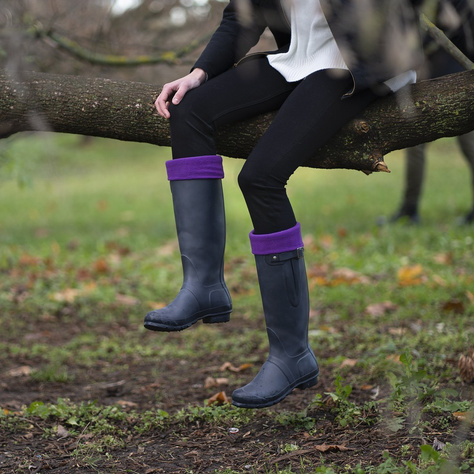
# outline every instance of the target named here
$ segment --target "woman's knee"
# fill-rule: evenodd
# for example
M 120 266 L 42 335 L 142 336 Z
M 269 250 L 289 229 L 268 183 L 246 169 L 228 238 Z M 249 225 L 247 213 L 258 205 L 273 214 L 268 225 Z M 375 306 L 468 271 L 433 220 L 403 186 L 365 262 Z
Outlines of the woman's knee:
M 266 193 L 270 191 L 271 186 L 269 186 L 268 179 L 267 177 L 261 174 L 256 170 L 249 166 L 244 165 L 241 171 L 238 176 L 238 184 L 243 195 L 248 198 L 254 197 L 262 193 Z
M 212 129 L 211 119 L 207 116 L 206 109 L 202 104 L 202 102 L 197 94 L 191 94 L 195 91 L 190 91 L 178 105 L 170 104 L 169 110 L 170 112 L 170 127 L 173 129 L 179 129 L 198 130 L 206 133 Z

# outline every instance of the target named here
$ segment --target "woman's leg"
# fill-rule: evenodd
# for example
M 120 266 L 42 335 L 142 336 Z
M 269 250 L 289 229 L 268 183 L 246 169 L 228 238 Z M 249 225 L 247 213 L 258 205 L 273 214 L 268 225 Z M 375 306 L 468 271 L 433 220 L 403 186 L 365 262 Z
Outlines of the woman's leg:
M 232 69 L 188 92 L 179 106 L 170 105 L 170 125 L 173 159 L 186 157 L 216 154 L 214 135 L 218 127 L 252 117 L 262 113 L 279 109 L 282 104 L 297 85 L 296 83 L 289 83 L 273 68 L 269 64 L 265 57 L 250 60 L 237 67 Z
M 280 231 L 294 226 L 296 222 L 285 188 L 287 181 L 296 169 L 312 157 L 317 149 L 322 146 L 347 122 L 359 113 L 378 96 L 369 90 L 360 92 L 352 97 L 341 99 L 344 93 L 352 87 L 352 80 L 348 73 L 341 76 L 341 72 L 318 71 L 300 82 L 282 106 L 274 120 L 246 161 L 239 176 L 239 183 L 247 203 L 254 227 L 254 232 L 265 234 Z
M 238 180 L 248 206 L 254 227 L 250 235 L 251 248 L 255 258 L 269 342 L 269 355 L 256 377 L 247 385 L 234 391 L 232 397 L 234 405 L 247 408 L 260 408 L 272 405 L 282 400 L 295 388 L 309 388 L 317 383 L 319 367 L 308 341 L 309 298 L 300 227 L 296 220 L 285 190 L 286 183 L 297 167 L 303 164 L 338 131 L 341 126 L 356 115 L 376 97 L 370 91 L 342 100 L 343 95 L 351 86 L 351 78 L 347 76 L 337 79 L 327 71 L 321 71 L 308 77 L 297 86 L 278 112 L 277 116 L 244 165 Z
M 177 158 L 166 163 L 172 193 L 177 233 L 183 269 L 183 286 L 174 300 L 166 307 L 149 312 L 145 318 L 145 328 L 157 331 L 176 331 L 184 329 L 201 320 L 206 323 L 227 322 L 232 308 L 231 299 L 224 281 L 223 273 L 225 242 L 225 215 L 221 180 L 223 176 L 222 159 L 215 155 L 214 132 L 219 125 L 278 108 L 295 85 L 289 85 L 264 59 L 251 62 L 228 72 L 188 93 L 180 105 L 171 107 L 171 128 L 173 157 Z

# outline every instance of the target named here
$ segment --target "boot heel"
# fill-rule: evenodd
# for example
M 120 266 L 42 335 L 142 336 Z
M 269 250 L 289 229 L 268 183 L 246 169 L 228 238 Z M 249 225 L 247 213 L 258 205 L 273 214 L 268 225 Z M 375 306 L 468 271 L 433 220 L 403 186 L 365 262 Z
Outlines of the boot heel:
M 218 323 L 224 323 L 229 321 L 230 319 L 230 313 L 224 313 L 226 314 L 221 314 L 217 315 L 209 316 L 202 319 L 203 323 L 209 324 Z
M 303 390 L 307 388 L 309 388 L 316 385 L 318 381 L 318 376 L 315 376 L 303 383 L 296 387 L 299 389 Z

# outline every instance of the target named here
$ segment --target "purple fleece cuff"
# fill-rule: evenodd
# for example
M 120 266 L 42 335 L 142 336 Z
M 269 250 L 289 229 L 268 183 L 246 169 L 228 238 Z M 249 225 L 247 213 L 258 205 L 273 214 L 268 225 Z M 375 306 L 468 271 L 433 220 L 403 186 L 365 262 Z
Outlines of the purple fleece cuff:
M 249 236 L 251 245 L 252 253 L 255 255 L 265 255 L 295 250 L 303 247 L 303 243 L 301 233 L 300 224 L 298 223 L 293 227 L 284 231 L 268 234 L 254 234 L 254 231 L 250 232 Z
M 224 176 L 222 161 L 222 157 L 218 155 L 209 155 L 205 156 L 200 156 L 176 159 L 167 161 L 166 164 L 168 180 L 172 181 L 179 180 L 206 179 L 222 179 Z

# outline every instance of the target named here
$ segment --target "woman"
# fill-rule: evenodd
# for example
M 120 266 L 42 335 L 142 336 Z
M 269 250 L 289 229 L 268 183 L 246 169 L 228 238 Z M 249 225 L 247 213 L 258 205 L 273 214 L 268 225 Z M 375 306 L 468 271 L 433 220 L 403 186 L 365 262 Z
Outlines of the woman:
M 415 80 L 414 68 L 420 57 L 415 16 L 411 4 L 405 0 L 368 0 L 364 2 L 343 0 L 230 0 L 218 29 L 188 75 L 165 85 L 155 104 L 159 114 L 170 121 L 173 160 L 167 162 L 184 274 L 183 287 L 173 302 L 165 308 L 150 312 L 145 319 L 145 328 L 160 331 L 181 330 L 202 319 L 204 323 L 227 322 L 232 308 L 231 300 L 223 278 L 223 260 L 225 240 L 225 224 L 221 182 L 223 175 L 222 160 L 216 153 L 214 134 L 217 127 L 278 109 L 275 119 L 246 160 L 238 179 L 254 228 L 250 234 L 251 249 L 255 259 L 270 347 L 268 359 L 252 382 L 232 393 L 233 405 L 247 408 L 261 408 L 280 402 L 295 388 L 309 388 L 317 383 L 320 368 L 308 343 L 309 300 L 300 226 L 295 217 L 284 187 L 292 173 L 345 124 L 379 95 L 394 91 Z M 255 55 L 239 61 L 257 43 L 266 26 L 273 33 L 278 49 L 270 54 Z

